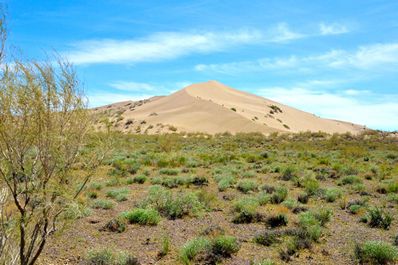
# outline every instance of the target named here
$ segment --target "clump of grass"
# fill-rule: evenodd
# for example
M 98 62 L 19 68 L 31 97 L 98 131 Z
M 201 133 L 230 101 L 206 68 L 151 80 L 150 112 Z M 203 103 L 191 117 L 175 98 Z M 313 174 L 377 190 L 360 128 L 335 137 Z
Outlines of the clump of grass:
M 218 256 L 225 257 L 229 257 L 233 254 L 239 251 L 240 247 L 236 238 L 232 236 L 224 235 L 223 235 L 216 237 L 212 242 L 212 253 Z
M 190 263 L 198 254 L 207 252 L 211 247 L 211 243 L 209 239 L 203 237 L 199 237 L 190 241 L 183 246 L 180 252 L 180 258 L 183 264 L 189 265 Z
M 178 175 L 179 171 L 179 170 L 176 169 L 164 168 L 160 170 L 159 169 L 159 173 L 163 175 L 174 176 Z
M 143 225 L 157 225 L 161 219 L 160 215 L 158 211 L 154 209 L 147 209 L 137 208 L 130 211 L 122 213 L 121 216 L 126 219 L 130 224 L 135 223 Z
M 104 248 L 102 249 L 90 250 L 87 254 L 84 265 L 85 264 L 90 265 L 140 265 L 140 263 L 137 258 L 124 252 L 117 252 L 108 248 Z
M 260 192 L 257 196 L 257 200 L 260 206 L 262 206 L 268 204 L 271 200 L 271 196 L 265 192 Z
M 106 194 L 107 197 L 110 198 L 114 199 L 119 202 L 124 201 L 126 201 L 129 193 L 129 190 L 127 188 L 123 188 L 121 189 L 117 189 L 108 191 Z
M 340 189 L 336 188 L 329 188 L 325 190 L 325 192 L 324 197 L 327 202 L 334 202 L 338 199 L 342 197 L 342 191 Z
M 142 184 L 144 184 L 146 182 L 147 178 L 145 175 L 138 175 L 133 178 L 133 183 Z
M 288 181 L 295 177 L 296 177 L 296 169 L 294 167 L 290 166 L 289 166 L 285 168 L 282 173 L 281 178 L 283 180 Z
M 377 207 L 373 207 L 368 210 L 368 213 L 364 220 L 368 222 L 368 225 L 373 228 L 382 228 L 386 230 L 388 230 L 390 227 L 393 217 L 387 212 Z
M 161 240 L 161 248 L 159 252 L 158 253 L 158 258 L 160 259 L 166 256 L 170 251 L 170 238 L 167 234 L 166 236 L 163 236 Z
M 272 194 L 271 198 L 271 202 L 274 204 L 278 204 L 284 201 L 286 198 L 288 194 L 288 191 L 286 187 L 281 187 L 283 186 L 276 188 L 274 193 Z
M 153 208 L 157 210 L 162 215 L 170 219 L 182 218 L 183 216 L 192 214 L 195 215 L 204 209 L 204 205 L 200 202 L 198 197 L 196 193 L 188 192 L 182 192 L 173 196 L 172 192 L 160 186 L 154 186 L 150 188 L 148 196 L 145 199 L 141 204 L 141 208 Z
M 184 245 L 180 252 L 180 258 L 183 264 L 191 264 L 191 261 L 195 261 L 198 256 L 201 256 L 201 260 L 206 264 L 218 264 L 221 259 L 229 257 L 233 254 L 239 251 L 240 247 L 236 238 L 232 236 L 222 235 L 211 240 L 204 237 L 199 237 L 194 239 L 190 241 Z
M 273 228 L 281 226 L 286 226 L 288 223 L 288 219 L 286 215 L 284 214 L 277 214 L 277 215 L 267 218 L 266 222 L 269 227 Z
M 250 223 L 258 221 L 259 217 L 258 212 L 257 214 L 257 209 L 259 205 L 258 200 L 255 198 L 250 197 L 246 197 L 241 199 L 240 199 L 234 203 L 233 208 L 234 216 L 232 221 L 235 223 Z
M 350 205 L 348 208 L 349 212 L 353 214 L 357 214 L 363 207 L 362 205 L 354 204 Z
M 354 184 L 358 184 L 362 183 L 362 181 L 358 176 L 354 176 L 350 175 L 352 176 L 346 176 L 341 179 L 339 183 L 339 185 L 346 185 L 350 184 L 350 185 Z
M 235 181 L 234 177 L 228 176 L 224 176 L 226 177 L 222 177 L 218 182 L 218 190 L 220 191 L 224 191 L 231 187 L 235 182 Z
M 122 218 L 115 218 L 106 223 L 106 225 L 100 230 L 106 230 L 112 232 L 116 232 L 121 233 L 125 231 L 126 227 L 126 221 Z
M 355 256 L 360 264 L 393 264 L 398 258 L 398 252 L 397 248 L 387 243 L 380 241 L 367 241 L 362 244 L 357 244 L 355 248 Z
M 320 185 L 318 180 L 312 177 L 306 177 L 303 182 L 303 185 L 307 194 L 311 195 L 315 195 L 319 189 L 319 187 Z
M 299 194 L 297 199 L 300 203 L 307 204 L 310 196 L 308 195 L 310 194 L 303 192 L 305 193 L 301 193 Z
M 98 199 L 93 201 L 92 207 L 96 209 L 106 209 L 104 210 L 112 209 L 114 207 L 114 203 L 112 201 L 103 199 Z
M 282 234 L 278 231 L 270 231 L 266 230 L 266 231 L 256 234 L 254 238 L 254 242 L 258 244 L 266 246 L 270 246 L 276 243 L 278 243 L 280 242 L 279 238 L 281 235 Z
M 252 180 L 243 179 L 245 180 L 240 180 L 237 184 L 237 189 L 240 191 L 244 193 L 248 193 L 250 191 L 254 191 L 258 189 L 258 183 Z

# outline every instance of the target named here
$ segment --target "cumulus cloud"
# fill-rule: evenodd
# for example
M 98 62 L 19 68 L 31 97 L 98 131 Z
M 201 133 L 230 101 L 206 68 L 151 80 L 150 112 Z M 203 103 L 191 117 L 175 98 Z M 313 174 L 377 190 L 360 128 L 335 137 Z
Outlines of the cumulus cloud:
M 398 130 L 398 94 L 390 95 L 372 94 L 372 102 L 363 98 L 358 97 L 358 95 L 371 93 L 370 91 L 364 90 L 355 90 L 339 92 L 335 93 L 324 91 L 298 87 L 270 87 L 257 90 L 257 94 L 296 108 L 316 114 L 322 117 L 353 122 L 359 124 L 365 125 L 370 128 L 390 130 Z

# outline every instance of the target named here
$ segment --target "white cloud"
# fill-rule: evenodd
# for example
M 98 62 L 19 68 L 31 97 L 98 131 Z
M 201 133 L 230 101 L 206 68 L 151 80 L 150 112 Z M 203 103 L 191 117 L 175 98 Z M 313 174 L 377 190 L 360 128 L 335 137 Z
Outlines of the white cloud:
M 286 23 L 279 23 L 276 27 L 272 28 L 265 34 L 266 38 L 265 39 L 269 42 L 282 43 L 306 37 L 306 35 L 292 31 Z
M 142 39 L 124 40 L 98 40 L 79 42 L 74 45 L 75 50 L 65 54 L 70 61 L 76 64 L 109 63 L 132 63 L 158 61 L 172 59 L 194 53 L 205 53 L 221 51 L 232 46 L 259 42 L 263 37 L 261 32 L 254 30 L 241 30 L 231 33 L 216 33 L 212 32 L 196 33 L 177 33 L 173 32 L 167 33 L 158 33 Z
M 293 107 L 316 114 L 322 117 L 352 122 L 364 125 L 375 129 L 398 130 L 398 94 L 388 96 L 375 94 L 372 95 L 373 101 L 362 100 L 358 98 L 358 93 L 370 93 L 369 91 L 363 90 L 356 90 L 356 94 L 344 93 L 334 93 L 297 87 L 288 88 L 282 87 L 271 87 L 257 90 L 257 93 L 263 96 Z
M 263 58 L 251 61 L 245 61 L 217 64 L 202 64 L 196 65 L 194 69 L 198 71 L 203 71 L 216 72 L 228 74 L 234 74 L 242 72 L 252 72 L 268 70 L 291 70 L 304 72 L 317 71 L 322 68 L 341 69 L 351 68 L 361 70 L 384 71 L 398 71 L 398 43 L 388 43 L 386 44 L 378 44 L 362 46 L 353 51 L 339 50 L 332 50 L 322 54 L 306 56 L 297 56 L 293 55 L 288 57 L 272 58 Z
M 320 34 L 323 35 L 336 35 L 348 33 L 349 31 L 348 27 L 346 25 L 335 23 L 330 24 L 320 23 L 319 26 Z
M 145 91 L 151 91 L 155 89 L 155 86 L 152 85 L 147 83 L 143 83 L 126 81 L 118 81 L 110 84 L 110 86 L 114 88 L 119 90 L 130 91 L 140 91 L 144 90 Z
M 231 32 L 166 32 L 156 33 L 140 39 L 117 40 L 111 39 L 81 41 L 73 45 L 73 50 L 63 54 L 71 61 L 76 64 L 115 63 L 132 63 L 149 62 L 173 59 L 191 54 L 219 52 L 240 45 L 245 45 L 263 43 L 285 43 L 297 39 L 310 36 L 292 31 L 286 23 L 280 23 L 275 26 L 265 30 L 247 29 L 242 29 Z

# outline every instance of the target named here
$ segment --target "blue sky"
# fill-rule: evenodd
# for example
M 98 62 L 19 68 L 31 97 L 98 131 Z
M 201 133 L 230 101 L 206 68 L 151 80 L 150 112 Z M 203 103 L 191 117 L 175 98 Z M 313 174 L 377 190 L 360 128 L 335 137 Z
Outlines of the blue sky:
M 38 0 L 8 0 L 9 43 L 21 50 L 24 57 L 41 60 L 46 57 L 46 52 L 55 50 L 75 64 L 92 106 L 96 106 L 129 99 L 140 99 L 155 95 L 166 95 L 191 83 L 213 80 L 217 80 L 230 86 L 266 97 L 316 114 L 323 117 L 346 120 L 366 125 L 371 128 L 390 130 L 398 130 L 398 1 L 364 0 L 336 0 L 332 1 L 314 0 L 275 1 L 199 0 L 194 1 L 90 0 L 81 1 L 71 0 L 44 1 Z

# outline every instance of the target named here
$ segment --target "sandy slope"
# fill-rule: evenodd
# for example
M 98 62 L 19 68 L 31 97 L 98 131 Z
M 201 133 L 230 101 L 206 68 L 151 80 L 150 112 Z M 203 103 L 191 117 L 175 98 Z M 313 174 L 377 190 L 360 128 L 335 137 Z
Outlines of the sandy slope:
M 121 130 L 143 133 L 160 133 L 173 131 L 184 132 L 202 132 L 212 134 L 226 132 L 236 133 L 241 132 L 258 132 L 267 133 L 279 131 L 291 132 L 310 131 L 316 132 L 321 131 L 332 133 L 342 133 L 346 132 L 357 133 L 364 128 L 350 123 L 320 118 L 312 114 L 301 111 L 264 98 L 228 87 L 216 81 L 210 81 L 203 83 L 193 84 L 177 92 L 165 97 L 155 97 L 141 102 L 125 102 L 117 103 L 96 109 L 100 112 L 106 111 L 113 120 L 116 127 Z

